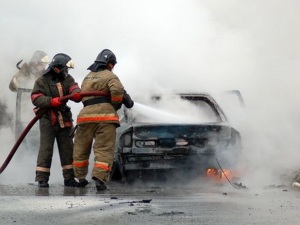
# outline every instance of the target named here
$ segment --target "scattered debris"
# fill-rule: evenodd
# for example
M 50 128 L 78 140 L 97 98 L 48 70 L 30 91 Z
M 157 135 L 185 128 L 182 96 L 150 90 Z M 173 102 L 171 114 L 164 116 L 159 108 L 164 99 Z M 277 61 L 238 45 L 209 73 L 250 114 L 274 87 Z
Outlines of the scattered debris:
M 248 189 L 246 186 L 241 183 L 233 183 L 236 188 Z
M 293 189 L 298 190 L 300 190 L 300 170 L 299 170 L 297 171 L 296 171 L 292 174 L 293 176 L 291 185 Z
M 157 216 L 168 216 L 181 215 L 185 213 L 183 212 L 176 211 L 173 211 L 169 212 L 164 212 L 160 214 L 157 214 Z
M 81 206 L 83 204 L 78 203 L 74 204 L 72 201 L 68 201 L 67 200 L 66 205 L 68 205 L 68 208 L 73 208 Z
M 129 202 L 132 203 L 149 203 L 153 200 L 151 199 L 144 199 L 146 200 L 135 201 Z
M 300 190 L 300 183 L 298 182 L 293 182 L 292 184 L 292 188 L 297 189 L 295 190 Z
M 269 188 L 284 188 L 287 186 L 285 185 L 280 184 L 282 185 L 276 185 L 272 184 L 274 185 L 270 185 L 265 188 L 271 189 Z
M 153 200 L 151 199 L 145 199 L 143 200 L 138 201 L 134 201 L 120 202 L 119 204 L 129 203 L 131 207 L 132 206 L 133 206 L 134 203 L 149 203 Z

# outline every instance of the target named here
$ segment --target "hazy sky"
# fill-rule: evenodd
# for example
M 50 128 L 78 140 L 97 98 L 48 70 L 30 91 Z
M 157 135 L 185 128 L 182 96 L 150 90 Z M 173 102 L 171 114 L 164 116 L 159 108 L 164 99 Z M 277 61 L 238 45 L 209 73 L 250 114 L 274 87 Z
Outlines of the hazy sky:
M 256 168 L 266 172 L 269 178 L 287 168 L 296 168 L 300 161 L 299 146 L 299 108 L 300 97 L 298 89 L 299 82 L 300 36 L 300 16 L 299 12 L 300 4 L 298 0 L 252 0 L 174 0 L 170 1 L 162 0 L 141 1 L 137 0 L 113 0 L 109 1 L 95 0 L 80 1 L 76 0 L 54 0 L 50 1 L 30 0 L 25 1 L 11 0 L 0 0 L 0 64 L 1 68 L 0 85 L 0 100 L 8 102 L 9 111 L 13 113 L 14 109 L 15 93 L 9 92 L 8 83 L 16 70 L 15 64 L 21 59 L 28 60 L 36 49 L 40 49 L 48 53 L 51 58 L 57 53 L 62 52 L 70 55 L 75 60 L 75 69 L 70 72 L 80 84 L 87 72 L 86 68 L 91 64 L 102 49 L 109 48 L 116 54 L 118 62 L 114 71 L 120 78 L 128 92 L 134 97 L 154 91 L 167 89 L 215 92 L 232 89 L 240 89 L 246 101 L 246 114 L 243 123 L 238 124 L 244 138 L 245 146 L 245 158 L 249 170 Z M 11 148 L 9 144 L 0 154 L 1 160 Z M 34 180 L 33 172 L 27 176 Z M 0 130 L 2 139 L 4 130 Z M 4 179 L 5 173 L 0 178 Z

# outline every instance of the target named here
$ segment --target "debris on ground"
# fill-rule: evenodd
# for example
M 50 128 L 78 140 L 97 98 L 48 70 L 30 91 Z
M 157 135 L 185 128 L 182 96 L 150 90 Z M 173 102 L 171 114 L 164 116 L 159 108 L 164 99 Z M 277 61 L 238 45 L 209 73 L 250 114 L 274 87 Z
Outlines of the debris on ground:
M 293 177 L 292 179 L 291 186 L 293 189 L 298 190 L 300 191 L 300 170 L 296 171 L 292 173 Z
M 269 185 L 265 188 L 269 189 L 274 188 L 284 188 L 287 186 L 283 184 L 278 185 L 272 184 L 273 185 Z
M 246 186 L 241 183 L 233 183 L 236 188 L 239 188 L 248 189 Z
M 295 190 L 300 190 L 300 183 L 298 182 L 293 182 L 292 184 L 292 188 L 297 189 Z
M 149 203 L 153 200 L 151 199 L 145 199 L 143 200 L 137 201 L 133 201 L 121 202 L 120 204 L 128 203 L 132 205 L 135 203 Z

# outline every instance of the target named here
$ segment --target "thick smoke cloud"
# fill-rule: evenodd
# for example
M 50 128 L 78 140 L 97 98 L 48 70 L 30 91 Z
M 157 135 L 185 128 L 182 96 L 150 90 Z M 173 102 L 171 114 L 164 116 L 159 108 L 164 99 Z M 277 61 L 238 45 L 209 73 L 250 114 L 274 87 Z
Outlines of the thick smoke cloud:
M 244 140 L 243 169 L 249 174 L 245 178 L 248 183 L 277 182 L 278 174 L 297 168 L 300 157 L 298 151 L 299 143 L 299 96 L 298 85 L 300 38 L 299 24 L 300 20 L 298 11 L 300 4 L 297 0 L 286 1 L 280 0 L 246 0 L 242 2 L 237 0 L 222 1 L 218 0 L 175 0 L 170 2 L 165 0 L 143 1 L 134 0 L 88 1 L 71 0 L 42 2 L 37 0 L 22 1 L 12 0 L 1 0 L 0 5 L 0 39 L 1 87 L 0 91 L 1 99 L 8 107 L 7 111 L 14 115 L 15 105 L 15 94 L 9 91 L 8 82 L 16 71 L 15 64 L 21 59 L 28 60 L 37 48 L 46 51 L 51 57 L 58 52 L 68 53 L 75 61 L 75 69 L 70 72 L 80 82 L 87 73 L 86 69 L 102 49 L 109 48 L 117 55 L 118 63 L 114 71 L 120 78 L 127 90 L 133 97 L 159 91 L 171 90 L 204 91 L 221 94 L 223 90 L 240 89 L 247 105 L 242 120 L 232 120 L 241 132 Z M 2 161 L 13 144 L 3 140 L 8 134 L 14 135 L 10 130 L 1 129 L 1 141 L 6 145 L 0 154 Z M 24 176 L 26 180 L 34 181 L 34 164 L 32 170 Z M 0 182 L 8 182 L 9 173 L 5 171 L 0 178 Z M 74 118 L 81 105 L 73 104 Z M 20 173 L 13 168 L 21 169 L 14 163 L 8 170 Z M 228 113 L 235 111 L 231 108 L 226 108 Z

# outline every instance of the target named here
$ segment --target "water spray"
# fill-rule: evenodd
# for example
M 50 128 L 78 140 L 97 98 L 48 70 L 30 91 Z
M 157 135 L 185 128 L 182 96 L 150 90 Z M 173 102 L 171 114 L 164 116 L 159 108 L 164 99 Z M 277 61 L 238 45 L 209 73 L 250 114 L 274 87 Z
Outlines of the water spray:
M 138 114 L 147 116 L 147 119 L 154 120 L 155 122 L 159 122 L 164 123 L 162 122 L 173 123 L 195 123 L 200 121 L 198 120 L 200 119 L 189 116 L 188 116 L 184 114 L 182 115 L 168 112 L 164 110 L 158 109 L 145 105 L 144 104 L 135 102 L 134 108 L 134 112 L 138 113 Z

